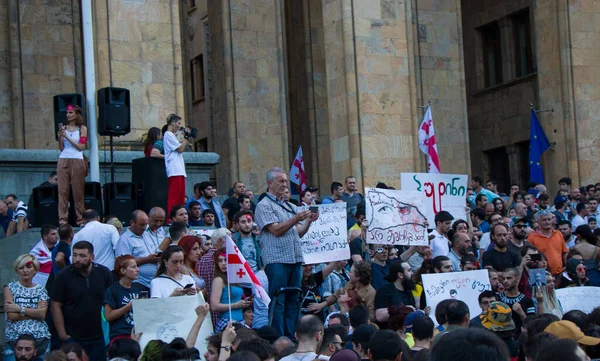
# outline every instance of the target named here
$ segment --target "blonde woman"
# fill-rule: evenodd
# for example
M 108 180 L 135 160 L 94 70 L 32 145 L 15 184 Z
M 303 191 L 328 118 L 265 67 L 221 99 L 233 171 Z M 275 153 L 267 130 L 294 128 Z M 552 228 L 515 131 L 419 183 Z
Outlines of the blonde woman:
M 13 267 L 19 278 L 18 281 L 12 282 L 4 287 L 4 308 L 6 315 L 6 321 L 5 336 L 6 344 L 4 353 L 6 361 L 6 355 L 14 355 L 14 350 L 15 344 L 19 336 L 23 334 L 30 334 L 36 339 L 37 357 L 42 360 L 49 346 L 50 333 L 47 324 L 44 322 L 48 308 L 48 303 L 49 297 L 44 287 L 33 283 L 33 278 L 40 268 L 39 262 L 31 254 L 25 254 L 18 257 L 15 261 Z
M 538 304 L 538 314 L 542 314 L 546 313 L 555 315 L 561 320 L 563 316 L 563 310 L 559 300 L 556 298 L 555 291 L 555 279 L 550 272 L 546 271 L 546 285 L 539 287 L 539 289 L 534 290 Z

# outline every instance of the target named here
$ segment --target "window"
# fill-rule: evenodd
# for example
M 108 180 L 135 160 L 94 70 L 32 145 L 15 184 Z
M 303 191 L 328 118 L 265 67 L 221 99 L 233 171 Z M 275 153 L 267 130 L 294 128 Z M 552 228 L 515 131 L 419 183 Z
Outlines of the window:
M 515 65 L 516 67 L 515 72 L 517 77 L 521 77 L 533 72 L 532 53 L 530 19 L 529 10 L 528 8 L 512 16 L 515 52 Z
M 188 11 L 193 9 L 196 8 L 196 0 L 187 0 L 188 6 Z
M 490 87 L 499 84 L 503 82 L 502 69 L 502 61 L 501 40 L 500 29 L 497 22 L 493 22 L 480 28 L 480 31 L 482 39 L 483 59 L 484 63 L 485 83 L 485 87 Z
M 191 60 L 191 64 L 192 96 L 192 101 L 196 101 L 203 100 L 205 96 L 204 77 L 204 67 L 203 54 L 200 55 Z

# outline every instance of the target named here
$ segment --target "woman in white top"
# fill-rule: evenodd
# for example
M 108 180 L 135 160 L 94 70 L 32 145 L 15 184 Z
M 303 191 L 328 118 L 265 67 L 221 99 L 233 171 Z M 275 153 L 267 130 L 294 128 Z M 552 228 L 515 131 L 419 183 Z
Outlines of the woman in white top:
M 59 124 L 58 140 L 60 152 L 57 167 L 59 202 L 58 206 L 59 214 L 59 224 L 62 225 L 68 223 L 68 203 L 70 190 L 72 189 L 77 219 L 76 222 L 78 226 L 82 225 L 82 215 L 84 211 L 84 192 L 85 178 L 87 174 L 87 163 L 83 155 L 83 151 L 86 147 L 87 139 L 87 129 L 83 124 L 82 109 L 76 105 L 68 105 L 66 109 L 67 120 L 66 121 L 66 126 Z
M 157 276 L 151 281 L 150 292 L 152 298 L 162 298 L 187 295 L 195 295 L 198 290 L 193 278 L 188 275 L 182 274 L 181 271 L 184 265 L 184 252 L 182 246 L 171 245 L 162 253 L 162 259 L 157 272 Z

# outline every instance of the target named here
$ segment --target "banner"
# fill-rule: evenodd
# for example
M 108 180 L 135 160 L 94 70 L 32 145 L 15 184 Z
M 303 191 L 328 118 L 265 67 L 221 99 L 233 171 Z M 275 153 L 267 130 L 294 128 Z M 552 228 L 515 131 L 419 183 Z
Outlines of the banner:
M 315 264 L 319 263 L 350 259 L 350 253 L 349 244 L 347 238 L 347 214 L 345 201 L 336 203 L 318 205 L 319 214 L 319 218 L 311 224 L 309 230 L 301 239 L 305 264 Z M 298 211 L 307 210 L 311 207 L 298 207 Z
M 478 298 L 479 294 L 486 290 L 491 290 L 491 287 L 487 270 L 472 271 L 430 274 L 422 274 L 423 284 L 427 305 L 431 307 L 431 319 L 437 324 L 434 311 L 438 303 L 447 299 L 456 299 L 465 302 L 469 308 L 471 319 L 481 313 L 481 309 L 478 302 Z
M 142 351 L 150 340 L 160 339 L 167 343 L 171 342 L 174 338 L 179 337 L 186 339 L 197 317 L 195 310 L 197 306 L 205 303 L 204 296 L 200 293 L 194 296 L 185 296 L 161 298 L 137 299 L 133 300 L 133 314 L 136 333 L 143 332 L 140 342 Z M 199 351 L 202 356 L 207 350 L 207 343 L 206 338 L 213 333 L 213 327 L 210 312 L 209 311 L 201 326 L 196 341 L 195 346 Z
M 600 305 L 600 287 L 585 286 L 583 287 L 570 287 L 555 290 L 556 297 L 561 305 L 564 313 L 573 310 L 579 310 L 589 314 L 592 310 Z
M 466 195 L 468 176 L 466 175 L 443 174 L 421 173 L 401 173 L 401 189 L 408 191 L 418 191 L 425 195 L 426 199 L 424 211 L 429 224 L 429 228 L 435 228 L 435 224 L 434 219 L 436 214 L 443 210 L 451 213 L 455 220 L 460 219 L 466 220 Z
M 423 211 L 426 199 L 422 192 L 381 189 L 377 188 L 365 188 L 366 216 L 369 225 L 367 231 L 366 242 L 373 244 L 402 245 L 428 245 L 427 228 L 425 224 L 426 219 Z

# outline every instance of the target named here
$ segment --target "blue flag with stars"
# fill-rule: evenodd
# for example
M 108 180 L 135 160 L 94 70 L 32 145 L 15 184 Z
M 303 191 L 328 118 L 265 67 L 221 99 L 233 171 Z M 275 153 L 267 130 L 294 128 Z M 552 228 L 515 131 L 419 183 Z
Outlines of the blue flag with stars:
M 543 174 L 541 164 L 540 162 L 541 156 L 546 150 L 550 148 L 550 144 L 538 119 L 535 110 L 531 108 L 531 120 L 530 141 L 529 156 L 530 178 L 530 182 L 543 183 Z

